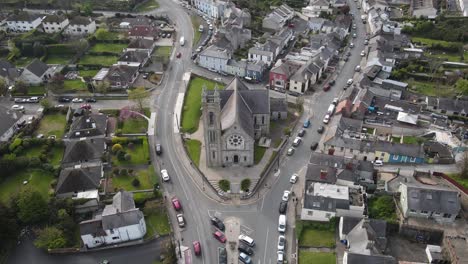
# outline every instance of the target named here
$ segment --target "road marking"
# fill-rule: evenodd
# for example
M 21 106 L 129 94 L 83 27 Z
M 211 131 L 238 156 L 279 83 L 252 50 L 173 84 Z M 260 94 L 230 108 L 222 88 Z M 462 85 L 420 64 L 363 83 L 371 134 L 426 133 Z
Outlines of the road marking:
M 263 196 L 261 206 L 260 211 L 263 211 L 264 202 L 265 198 L 265 196 Z
M 246 234 L 250 236 L 253 232 L 253 229 L 252 229 L 245 225 L 241 225 L 240 227 L 241 231 L 241 233 Z
M 266 263 L 265 258 L 266 260 L 266 256 L 267 250 L 268 240 L 269 228 L 267 228 L 265 243 L 264 257 L 263 259 L 264 263 Z

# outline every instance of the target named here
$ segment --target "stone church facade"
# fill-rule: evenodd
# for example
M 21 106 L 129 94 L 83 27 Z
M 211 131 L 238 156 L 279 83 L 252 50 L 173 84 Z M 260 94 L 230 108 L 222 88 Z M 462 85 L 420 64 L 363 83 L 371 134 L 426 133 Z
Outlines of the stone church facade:
M 236 77 L 224 90 L 208 90 L 204 88 L 202 94 L 202 117 L 204 128 L 204 135 L 207 166 L 211 167 L 230 166 L 234 165 L 249 166 L 254 165 L 254 145 L 256 140 L 264 136 L 268 136 L 269 132 L 271 111 L 268 90 L 264 89 L 260 90 L 249 90 L 248 87 Z M 284 118 L 287 115 L 283 113 Z

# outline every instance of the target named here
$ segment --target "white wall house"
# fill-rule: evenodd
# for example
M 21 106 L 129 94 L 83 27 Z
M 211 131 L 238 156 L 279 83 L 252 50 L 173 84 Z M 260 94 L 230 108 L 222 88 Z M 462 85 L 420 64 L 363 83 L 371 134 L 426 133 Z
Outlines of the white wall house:
M 69 25 L 66 29 L 65 34 L 78 36 L 83 35 L 93 34 L 96 30 L 96 25 L 95 21 L 88 17 L 76 16 L 70 20 Z
M 217 19 L 221 17 L 224 13 L 224 11 L 227 5 L 227 3 L 223 1 L 211 0 L 194 0 L 192 4 L 198 10 L 205 14 L 211 18 Z
M 106 205 L 101 215 L 95 216 L 95 218 L 80 223 L 80 232 L 82 241 L 87 248 L 94 248 L 99 246 L 124 242 L 143 238 L 147 230 L 143 213 L 137 208 L 135 206 L 132 193 L 120 191 L 113 198 L 113 203 L 109 205 Z
M 20 80 L 28 84 L 35 85 L 39 85 L 51 77 L 52 77 L 56 69 L 56 67 L 49 67 L 44 63 L 38 59 L 34 59 L 30 64 L 25 67 L 23 71 L 19 77 L 19 81 Z
M 36 28 L 40 25 L 43 18 L 43 17 L 40 16 L 36 14 L 28 14 L 30 13 L 23 11 L 21 11 L 17 14 L 15 14 L 11 16 L 6 19 L 7 25 L 8 30 L 13 31 L 28 31 L 32 30 Z
M 322 11 L 323 12 L 329 14 L 331 14 L 333 11 L 328 2 L 323 0 L 315 0 L 310 2 L 309 6 L 302 8 L 302 14 L 310 18 L 319 17 Z
M 66 28 L 68 26 L 69 22 L 68 18 L 64 16 L 52 15 L 48 15 L 42 22 L 43 28 L 46 33 L 55 33 L 60 32 Z

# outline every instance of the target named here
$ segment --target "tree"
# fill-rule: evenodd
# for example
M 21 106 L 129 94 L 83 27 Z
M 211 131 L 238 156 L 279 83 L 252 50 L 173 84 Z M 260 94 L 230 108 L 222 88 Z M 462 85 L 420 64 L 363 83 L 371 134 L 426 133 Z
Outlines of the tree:
M 16 203 L 18 207 L 18 217 L 20 221 L 26 224 L 36 224 L 47 218 L 48 214 L 48 206 L 46 201 L 39 192 L 36 191 L 29 188 L 27 188 L 20 192 Z
M 104 94 L 108 92 L 110 87 L 110 83 L 107 81 L 100 81 L 102 82 L 98 82 L 94 87 L 95 87 L 95 92 Z
M 50 80 L 48 84 L 48 89 L 49 89 L 55 92 L 56 91 L 62 90 L 64 87 L 64 82 L 65 78 L 62 74 L 58 73 L 55 73 L 53 77 Z
M 137 187 L 141 186 L 140 185 L 140 182 L 138 178 L 134 178 L 132 181 L 132 186 Z
M 91 16 L 93 12 L 93 5 L 89 2 L 87 2 L 82 5 L 82 10 L 85 16 Z
M 66 243 L 66 240 L 64 236 L 63 231 L 55 227 L 44 227 L 46 228 L 40 230 L 36 239 L 34 242 L 34 245 L 39 248 L 46 249 L 52 249 L 65 247 Z
M 461 162 L 459 164 L 461 170 L 460 173 L 460 178 L 467 179 L 468 179 L 468 152 L 464 152 L 462 158 Z
M 0 96 L 6 95 L 6 94 L 8 90 L 8 86 L 6 82 L 3 78 L 0 78 Z
M 42 99 L 40 102 L 41 106 L 45 109 L 48 109 L 52 107 L 51 102 L 46 98 Z
M 27 84 L 22 81 L 18 81 L 15 86 L 15 91 L 24 95 L 27 95 L 28 91 L 28 87 Z
M 89 45 L 88 41 L 85 39 L 79 39 L 81 40 L 74 41 L 70 44 L 71 47 L 75 53 L 81 53 L 87 50 L 87 49 Z
M 0 243 L 0 252 L 11 242 L 15 241 L 17 237 L 18 233 L 18 225 L 16 222 L 15 212 L 3 204 L 1 202 L 0 204 L 0 234 L 2 234 L 2 243 Z
M 468 94 L 468 80 L 464 79 L 460 79 L 455 83 L 455 87 L 461 94 L 466 95 Z
M 149 97 L 150 96 L 148 91 L 146 91 L 144 87 L 138 87 L 134 89 L 129 91 L 128 94 L 128 98 L 136 103 L 139 110 L 139 111 L 143 113 L 144 111 L 144 106 Z

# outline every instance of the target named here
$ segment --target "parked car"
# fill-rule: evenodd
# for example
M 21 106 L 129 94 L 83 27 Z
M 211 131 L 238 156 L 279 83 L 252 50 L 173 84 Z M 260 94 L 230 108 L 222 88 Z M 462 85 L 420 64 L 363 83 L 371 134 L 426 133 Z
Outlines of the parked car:
M 364 45 L 368 45 L 369 41 L 367 39 L 364 41 Z
M 83 101 L 83 99 L 79 98 L 73 98 L 72 101 L 72 103 L 82 103 Z
M 27 99 L 23 98 L 15 98 L 14 101 L 16 103 L 27 103 Z
M 226 239 L 227 240 L 224 234 L 220 231 L 215 231 L 213 234 L 216 239 L 220 242 L 222 243 L 226 243 Z
M 310 120 L 309 119 L 305 121 L 303 125 L 304 128 L 308 128 L 311 124 Z
M 67 103 L 71 101 L 71 99 L 66 97 L 60 97 L 58 100 L 58 102 L 65 103 Z
M 310 148 L 311 148 L 312 151 L 315 151 L 316 150 L 318 146 L 318 142 L 314 142 L 316 143 L 312 143 Z
M 292 156 L 294 154 L 295 150 L 293 147 L 290 147 L 287 151 L 287 155 L 290 156 Z
M 86 102 L 91 103 L 95 103 L 98 101 L 94 98 L 88 98 L 87 97 Z
M 329 85 L 332 86 L 334 85 L 336 81 L 335 80 L 331 80 L 330 82 L 329 80 Z
M 326 91 L 330 90 L 331 86 L 329 84 L 325 84 L 327 85 L 324 85 L 323 90 L 323 91 L 327 92 Z
M 348 87 L 349 86 L 353 83 L 353 79 L 348 79 L 347 82 Z
M 349 47 L 350 45 L 350 48 L 352 48 L 354 47 L 354 43 L 350 43 Z
M 323 127 L 325 126 L 320 126 L 317 130 L 318 133 L 321 134 L 323 133 L 325 128 Z
M 144 73 L 143 74 L 143 79 L 148 79 L 149 75 L 149 74 L 150 73 L 146 72 Z
M 359 65 L 358 64 L 355 68 L 356 73 L 357 72 L 360 72 L 361 70 L 361 66 Z
M 289 182 L 293 184 L 297 182 L 298 178 L 298 174 L 294 173 L 291 177 L 289 181 Z
M 278 247 L 278 251 L 284 251 L 285 247 L 286 241 L 285 237 L 283 235 L 279 235 L 278 240 L 278 244 L 277 249 Z
M 382 160 L 376 160 L 372 162 L 374 165 L 375 166 L 383 166 L 384 165 Z
M 202 251 L 201 250 L 201 243 L 199 241 L 195 241 L 194 240 L 193 245 L 194 252 L 196 256 L 200 256 Z
M 339 100 L 339 98 L 334 98 L 332 104 L 334 104 L 336 106 L 338 104 Z
M 254 247 L 255 245 L 255 244 L 254 240 L 250 237 L 246 235 L 242 234 L 238 236 L 238 238 L 240 242 L 241 242 L 251 247 Z
M 211 223 L 220 230 L 223 231 L 225 230 L 225 226 L 223 222 L 218 218 L 216 217 L 212 217 L 211 219 Z
M 162 148 L 161 144 L 156 144 L 156 153 L 157 155 L 161 155 L 162 153 Z
M 353 33 L 352 37 L 355 38 L 357 37 L 356 33 Z
M 357 28 L 355 23 L 354 25 L 353 23 L 352 29 L 356 29 Z
M 242 263 L 247 264 L 251 264 L 252 262 L 251 258 L 246 254 L 244 253 L 240 253 L 239 255 L 239 259 Z
M 177 197 L 173 197 L 171 201 L 173 206 L 176 211 L 180 211 L 182 208 L 182 206 L 178 198 Z
M 360 56 L 364 57 L 366 54 L 364 50 L 360 53 Z
M 307 130 L 301 129 L 298 133 L 298 137 L 303 137 L 305 135 L 306 131 Z
M 198 54 L 197 53 L 193 53 L 191 57 L 192 60 L 195 60 L 197 58 Z
M 293 142 L 292 145 L 294 147 L 298 147 L 302 141 L 303 140 L 299 137 L 296 137 Z
M 176 57 L 179 58 L 181 57 L 181 53 L 179 53 L 181 52 L 177 53 Z
M 279 209 L 279 213 L 281 214 L 285 214 L 287 210 L 287 203 L 288 205 L 287 201 L 281 201 L 280 204 Z
M 284 252 L 282 251 L 278 251 L 277 254 L 277 264 L 282 264 L 284 261 Z
M 162 171 L 161 169 L 161 173 L 163 181 L 166 182 L 170 180 L 170 178 L 166 169 L 163 169 Z
M 253 255 L 254 253 L 253 249 L 250 247 L 244 244 L 240 243 L 239 242 L 238 249 L 239 251 L 244 253 L 248 255 Z
M 17 105 L 13 105 L 11 108 L 12 110 L 19 111 L 24 111 L 24 106 Z
M 325 124 L 328 124 L 330 120 L 330 115 L 329 114 L 325 115 L 325 116 L 323 120 L 324 125 Z
M 282 201 L 287 201 L 289 200 L 290 192 L 289 190 L 286 190 L 283 192 Z
M 176 216 L 179 227 L 185 227 L 185 220 L 183 216 L 183 214 L 177 214 Z
M 218 247 L 218 263 L 221 264 L 227 264 L 227 253 L 226 248 L 222 247 Z
M 26 99 L 28 103 L 38 103 L 39 101 L 39 97 L 32 97 L 28 99 Z

